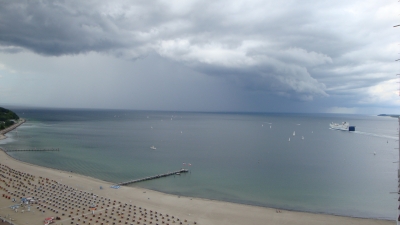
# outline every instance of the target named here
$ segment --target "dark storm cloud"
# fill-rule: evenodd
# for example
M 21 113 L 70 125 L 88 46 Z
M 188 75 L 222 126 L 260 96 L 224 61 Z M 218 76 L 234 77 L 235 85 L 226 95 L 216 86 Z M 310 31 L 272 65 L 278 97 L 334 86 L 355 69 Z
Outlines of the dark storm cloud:
M 220 78 L 243 90 L 270 95 L 274 95 L 306 101 L 345 93 L 362 98 L 363 93 L 370 91 L 376 94 L 379 90 L 370 88 L 389 79 L 388 73 L 393 67 L 384 63 L 391 59 L 389 46 L 395 41 L 392 34 L 388 31 L 390 18 L 386 15 L 391 12 L 391 8 L 380 1 L 237 1 L 154 1 L 4 1 L 0 2 L 0 51 L 11 52 L 26 49 L 42 55 L 57 56 L 94 52 L 105 53 L 128 59 L 143 57 L 154 52 L 167 59 L 180 63 L 201 73 Z
M 92 51 L 107 51 L 120 48 L 125 47 L 120 38 L 113 38 L 118 36 L 118 29 L 114 29 L 112 24 L 97 12 L 89 12 L 90 5 L 79 5 L 80 2 L 74 2 L 72 1 L 67 4 L 63 1 L 2 1 L 0 9 L 0 43 L 4 46 L 16 46 L 28 49 L 40 54 L 57 56 L 67 54 L 77 54 Z M 72 8 L 75 4 L 78 8 Z

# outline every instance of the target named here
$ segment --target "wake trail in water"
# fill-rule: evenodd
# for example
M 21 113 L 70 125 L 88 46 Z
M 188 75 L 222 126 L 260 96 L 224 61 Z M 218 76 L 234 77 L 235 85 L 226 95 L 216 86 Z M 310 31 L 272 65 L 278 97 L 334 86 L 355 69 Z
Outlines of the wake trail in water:
M 366 132 L 360 131 L 351 131 L 351 133 L 363 135 L 372 136 L 376 137 L 385 138 L 389 139 L 398 140 L 398 137 L 397 136 L 393 136 L 382 134 L 378 134 Z M 329 129 L 334 130 L 336 129 L 329 128 Z M 343 131 L 346 132 L 348 131 Z
M 355 131 L 352 133 L 364 135 L 377 137 L 390 139 L 397 140 L 399 139 L 395 136 L 391 136 L 382 134 L 377 134 L 365 132 L 359 131 Z

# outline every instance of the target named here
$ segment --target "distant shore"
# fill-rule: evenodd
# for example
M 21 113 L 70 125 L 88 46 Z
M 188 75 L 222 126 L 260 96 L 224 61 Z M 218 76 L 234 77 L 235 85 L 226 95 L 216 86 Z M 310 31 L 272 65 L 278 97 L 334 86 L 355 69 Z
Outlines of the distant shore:
M 13 124 L 13 125 L 2 130 L 0 130 L 0 140 L 4 139 L 6 138 L 5 134 L 13 130 L 25 122 L 27 121 L 24 119 L 19 119 L 17 123 Z
M 400 115 L 396 114 L 380 114 L 377 116 L 383 116 L 388 117 L 399 118 L 400 116 Z

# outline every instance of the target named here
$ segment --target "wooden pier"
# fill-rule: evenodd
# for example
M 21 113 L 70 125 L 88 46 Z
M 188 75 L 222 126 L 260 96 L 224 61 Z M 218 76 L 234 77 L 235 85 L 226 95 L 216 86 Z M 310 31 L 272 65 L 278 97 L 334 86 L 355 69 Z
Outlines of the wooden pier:
M 50 149 L 12 149 L 8 150 L 6 149 L 3 151 L 7 152 L 11 152 L 26 151 L 59 151 L 59 148 L 54 148 Z
M 180 170 L 163 174 L 153 176 L 139 179 L 129 181 L 125 182 L 122 182 L 115 185 L 121 186 L 124 185 L 131 184 L 143 181 L 151 180 L 155 179 L 169 176 L 174 175 L 178 175 L 182 173 L 186 173 L 190 171 L 187 169 L 182 169 Z

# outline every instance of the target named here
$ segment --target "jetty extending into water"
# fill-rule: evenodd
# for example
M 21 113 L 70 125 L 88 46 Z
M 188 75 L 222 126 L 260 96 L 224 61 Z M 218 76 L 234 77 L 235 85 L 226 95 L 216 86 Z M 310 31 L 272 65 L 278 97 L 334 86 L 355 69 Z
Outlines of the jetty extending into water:
M 132 180 L 126 182 L 122 182 L 115 185 L 121 186 L 124 185 L 131 184 L 143 181 L 151 180 L 155 179 L 169 176 L 174 175 L 180 175 L 182 173 L 186 173 L 190 171 L 187 169 L 183 169 L 176 171 L 167 173 L 144 178 Z
M 9 149 L 11 150 L 4 149 L 5 152 L 11 152 L 26 151 L 59 151 L 59 148 L 53 148 L 51 149 Z

